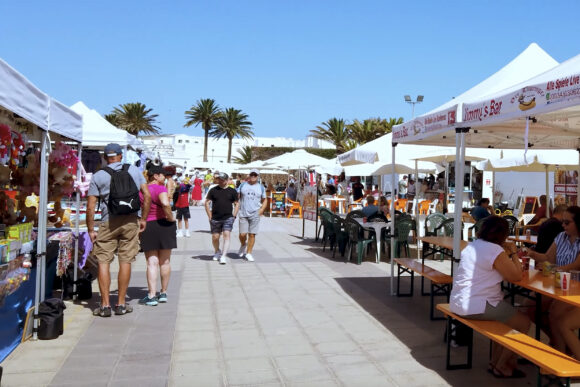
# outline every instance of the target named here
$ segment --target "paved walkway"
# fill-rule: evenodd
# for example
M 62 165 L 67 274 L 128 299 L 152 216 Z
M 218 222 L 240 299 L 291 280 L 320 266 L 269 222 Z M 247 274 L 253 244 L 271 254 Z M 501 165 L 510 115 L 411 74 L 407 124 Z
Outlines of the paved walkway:
M 211 260 L 211 244 L 207 220 L 201 208 L 192 208 L 191 237 L 178 239 L 179 247 L 172 256 L 172 276 L 168 303 L 152 307 L 136 305 L 146 290 L 144 257 L 140 255 L 134 267 L 129 294 L 136 309 L 132 314 L 105 319 L 91 316 L 90 309 L 94 304 L 67 304 L 64 335 L 57 340 L 29 342 L 20 345 L 4 362 L 3 386 L 298 386 L 381 386 L 514 385 L 514 381 L 499 381 L 486 372 L 489 344 L 476 334 L 473 370 L 445 371 L 444 323 L 429 321 L 429 297 L 397 298 L 389 295 L 388 264 L 368 261 L 359 266 L 337 258 L 313 241 L 314 222 L 306 222 L 306 240 L 301 239 L 302 221 L 298 219 L 264 218 L 254 253 L 257 262 L 250 263 L 238 258 L 236 254 L 239 244 L 235 228 L 229 262 L 225 266 Z M 517 385 L 535 385 L 534 370 L 531 366 L 524 366 L 528 378 L 516 381 Z

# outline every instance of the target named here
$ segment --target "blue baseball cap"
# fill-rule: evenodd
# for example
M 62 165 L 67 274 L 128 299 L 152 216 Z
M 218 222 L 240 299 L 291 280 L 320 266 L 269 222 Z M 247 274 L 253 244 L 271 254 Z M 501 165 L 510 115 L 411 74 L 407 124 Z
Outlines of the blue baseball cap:
M 119 144 L 115 143 L 110 143 L 105 146 L 104 151 L 105 156 L 109 157 L 113 157 L 119 155 L 121 155 L 123 152 L 122 148 Z

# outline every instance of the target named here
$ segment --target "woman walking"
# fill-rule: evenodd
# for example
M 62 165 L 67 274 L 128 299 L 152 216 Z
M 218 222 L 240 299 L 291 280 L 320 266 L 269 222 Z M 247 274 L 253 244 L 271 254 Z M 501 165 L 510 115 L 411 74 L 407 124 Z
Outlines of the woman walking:
M 202 199 L 202 185 L 205 181 L 199 177 L 198 172 L 195 173 L 195 177 L 193 180 L 193 188 L 191 196 L 192 197 L 192 201 L 194 206 L 199 206 Z
M 148 295 L 138 302 L 144 305 L 154 306 L 161 302 L 167 302 L 167 289 L 171 272 L 170 260 L 171 250 L 177 247 L 176 240 L 176 226 L 175 219 L 171 210 L 170 201 L 167 189 L 164 185 L 165 181 L 165 173 L 162 167 L 158 166 L 152 166 L 147 172 L 149 182 L 148 186 L 151 194 L 151 206 L 149 214 L 147 218 L 147 226 L 144 232 L 140 234 L 141 246 L 144 252 L 147 262 L 147 273 Z M 161 288 L 158 296 L 156 292 L 158 273 L 160 273 L 161 279 Z

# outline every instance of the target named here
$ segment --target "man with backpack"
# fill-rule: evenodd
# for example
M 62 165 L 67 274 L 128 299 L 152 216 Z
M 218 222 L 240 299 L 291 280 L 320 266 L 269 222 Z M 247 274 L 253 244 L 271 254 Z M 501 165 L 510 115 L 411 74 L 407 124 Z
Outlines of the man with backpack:
M 239 218 L 239 238 L 241 245 L 238 253 L 240 257 L 245 257 L 247 261 L 252 262 L 254 261 L 252 253 L 256 235 L 259 229 L 260 218 L 267 206 L 266 194 L 263 185 L 258 182 L 259 171 L 256 169 L 251 169 L 248 180 L 240 185 L 239 190 L 240 205 Z
M 93 311 L 93 316 L 110 317 L 112 310 L 109 298 L 110 284 L 110 264 L 113 260 L 116 252 L 119 260 L 118 285 L 118 301 L 114 309 L 115 314 L 122 315 L 132 312 L 132 307 L 124 302 L 131 275 L 131 265 L 139 251 L 139 233 L 145 230 L 147 217 L 150 209 L 151 197 L 144 176 L 138 168 L 132 165 L 122 163 L 122 149 L 120 145 L 111 142 L 104 149 L 105 156 L 108 166 L 100 170 L 93 175 L 88 192 L 86 221 L 89 235 L 93 244 L 93 254 L 99 262 L 98 279 L 101 296 L 101 306 Z M 98 199 L 101 213 L 101 222 L 97 233 L 94 229 L 94 214 Z M 141 210 L 139 192 L 143 193 L 143 202 Z

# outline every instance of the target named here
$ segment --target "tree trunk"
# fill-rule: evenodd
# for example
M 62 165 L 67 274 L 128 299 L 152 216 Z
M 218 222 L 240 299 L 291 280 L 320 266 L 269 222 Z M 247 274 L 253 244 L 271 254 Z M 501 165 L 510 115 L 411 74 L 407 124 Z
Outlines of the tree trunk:
M 233 139 L 232 138 L 228 138 L 228 150 L 227 159 L 227 163 L 229 163 L 231 162 L 231 158 L 232 142 Z
M 203 129 L 204 127 L 204 146 L 203 161 L 205 164 L 208 160 L 207 153 L 208 155 L 208 146 L 209 128 L 210 127 L 204 124 Z

